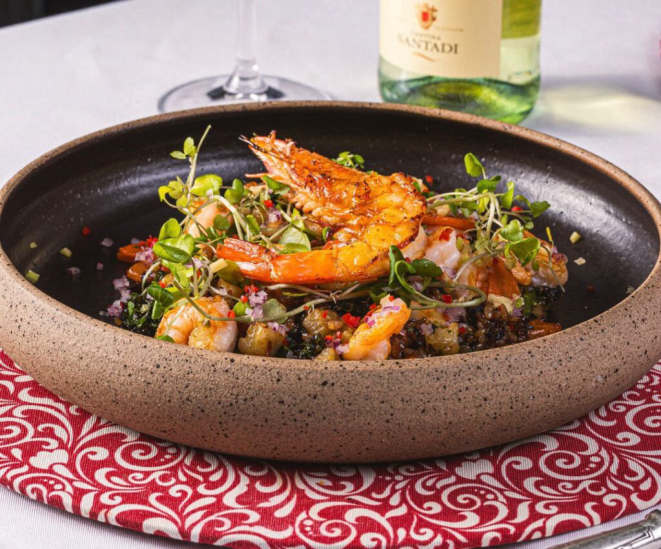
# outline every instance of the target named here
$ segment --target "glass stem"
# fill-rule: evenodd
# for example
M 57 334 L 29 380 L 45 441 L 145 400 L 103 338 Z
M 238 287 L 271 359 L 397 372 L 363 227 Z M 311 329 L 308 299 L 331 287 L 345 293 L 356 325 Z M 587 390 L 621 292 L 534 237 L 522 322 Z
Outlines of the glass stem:
M 258 66 L 256 57 L 257 41 L 256 18 L 256 0 L 237 0 L 238 18 L 236 49 L 236 63 L 232 74 L 223 87 L 226 92 L 232 94 L 260 94 L 265 93 L 268 87 L 263 79 Z

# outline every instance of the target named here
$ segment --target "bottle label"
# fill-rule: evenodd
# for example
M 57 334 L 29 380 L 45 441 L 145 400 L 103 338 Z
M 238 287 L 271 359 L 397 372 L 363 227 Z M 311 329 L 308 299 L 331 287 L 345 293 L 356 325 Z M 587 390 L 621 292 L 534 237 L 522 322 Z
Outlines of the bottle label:
M 500 53 L 502 26 L 503 0 L 381 0 L 380 21 L 380 53 L 385 60 L 402 69 L 419 74 L 455 78 L 481 78 L 498 77 L 500 73 Z

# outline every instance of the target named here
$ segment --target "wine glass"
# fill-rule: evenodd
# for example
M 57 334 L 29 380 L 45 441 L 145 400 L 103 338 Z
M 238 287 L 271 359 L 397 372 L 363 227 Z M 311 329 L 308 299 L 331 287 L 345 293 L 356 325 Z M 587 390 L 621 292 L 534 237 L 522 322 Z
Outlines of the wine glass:
M 169 91 L 158 102 L 159 112 L 168 112 L 185 109 L 245 102 L 253 102 L 275 100 L 326 100 L 331 98 L 328 94 L 309 86 L 281 77 L 261 75 L 256 59 L 256 44 L 257 40 L 256 23 L 256 0 L 237 0 L 238 8 L 238 27 L 235 68 L 231 74 L 205 78 L 183 84 Z

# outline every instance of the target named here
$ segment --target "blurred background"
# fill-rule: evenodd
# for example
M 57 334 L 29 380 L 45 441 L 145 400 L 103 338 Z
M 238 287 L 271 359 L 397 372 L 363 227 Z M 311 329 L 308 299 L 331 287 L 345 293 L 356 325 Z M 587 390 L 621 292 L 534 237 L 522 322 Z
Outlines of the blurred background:
M 58 14 L 111 2 L 116 0 L 0 0 L 0 27 Z

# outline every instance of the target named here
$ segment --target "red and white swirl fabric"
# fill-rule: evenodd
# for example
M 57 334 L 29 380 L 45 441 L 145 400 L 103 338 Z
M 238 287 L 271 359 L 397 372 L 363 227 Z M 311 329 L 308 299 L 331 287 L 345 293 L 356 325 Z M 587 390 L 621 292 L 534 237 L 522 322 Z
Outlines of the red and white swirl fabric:
M 91 519 L 152 534 L 239 549 L 302 548 L 328 549 L 355 548 L 472 548 L 535 539 L 602 523 L 661 503 L 661 363 L 625 394 L 584 418 L 549 433 L 501 447 L 448 458 L 383 465 L 335 466 L 273 463 L 209 453 L 158 440 L 111 423 L 62 400 L 38 384 L 0 351 L 0 484 L 36 500 Z

